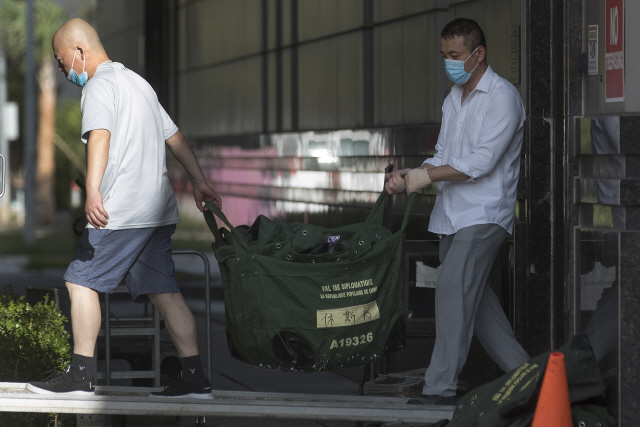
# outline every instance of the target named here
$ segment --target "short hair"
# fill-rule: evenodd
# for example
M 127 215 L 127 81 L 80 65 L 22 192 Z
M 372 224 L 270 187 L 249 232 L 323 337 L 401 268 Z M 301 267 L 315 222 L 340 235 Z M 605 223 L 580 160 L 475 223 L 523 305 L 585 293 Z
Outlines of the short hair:
M 463 44 L 472 52 L 480 46 L 487 47 L 486 44 L 485 36 L 481 28 L 477 22 L 471 19 L 465 18 L 458 18 L 445 25 L 441 33 L 441 38 L 446 40 L 460 36 L 463 37 Z

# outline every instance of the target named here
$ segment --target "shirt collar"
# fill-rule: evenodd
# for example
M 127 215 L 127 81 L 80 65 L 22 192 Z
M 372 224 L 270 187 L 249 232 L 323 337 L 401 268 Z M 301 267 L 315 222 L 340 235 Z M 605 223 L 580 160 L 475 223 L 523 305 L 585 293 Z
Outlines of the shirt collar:
M 479 90 L 484 92 L 488 92 L 489 90 L 495 74 L 490 65 L 489 65 L 481 79 L 476 86 L 472 92 Z M 463 91 L 463 87 L 459 84 L 455 84 L 451 89 L 451 93 L 454 100 L 456 106 L 459 106 Z
M 484 92 L 489 92 L 490 87 L 494 77 L 495 73 L 492 69 L 490 65 L 489 65 L 486 70 L 483 76 L 476 86 L 474 90 L 480 90 Z
M 98 70 L 99 69 L 107 64 L 113 63 L 112 62 L 112 60 L 108 60 L 98 65 L 97 69 L 96 67 L 96 73 Z

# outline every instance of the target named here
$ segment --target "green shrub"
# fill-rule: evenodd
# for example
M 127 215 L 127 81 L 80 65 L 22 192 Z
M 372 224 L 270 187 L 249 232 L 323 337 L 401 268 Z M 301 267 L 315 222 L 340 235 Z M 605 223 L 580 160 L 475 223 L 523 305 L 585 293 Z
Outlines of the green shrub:
M 0 382 L 26 382 L 42 380 L 44 372 L 53 370 L 62 371 L 70 361 L 71 355 L 68 332 L 63 328 L 67 318 L 57 311 L 55 304 L 46 297 L 44 301 L 31 305 L 25 302 L 23 297 L 18 297 L 5 291 L 0 293 Z M 54 415 L 44 414 L 36 414 L 0 413 L 0 427 L 8 426 L 15 427 L 44 427 L 48 425 L 62 425 L 62 420 Z M 72 424 L 72 416 L 64 416 L 64 425 Z

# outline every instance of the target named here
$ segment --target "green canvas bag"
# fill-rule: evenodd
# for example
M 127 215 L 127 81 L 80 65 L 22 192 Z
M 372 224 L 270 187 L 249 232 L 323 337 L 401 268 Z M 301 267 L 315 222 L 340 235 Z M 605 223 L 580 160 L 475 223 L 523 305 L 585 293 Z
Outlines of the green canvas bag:
M 364 365 L 404 345 L 404 309 L 401 271 L 404 231 L 415 195 L 409 198 L 401 228 L 393 233 L 381 224 L 386 196 L 383 191 L 365 222 L 330 229 L 303 223 L 286 223 L 260 215 L 252 226 L 233 227 L 220 210 L 212 203 L 206 203 L 205 219 L 215 238 L 213 246 L 223 280 L 227 338 L 231 356 L 248 363 L 266 368 L 302 371 L 314 371 Z M 218 228 L 213 214 L 219 217 L 228 228 Z
M 529 427 L 532 423 L 550 352 L 547 352 L 536 357 L 492 382 L 470 391 L 458 401 L 451 422 L 444 420 L 435 425 L 439 427 Z M 603 402 L 605 391 L 599 367 L 594 355 L 591 351 L 586 350 L 588 344 L 584 345 L 584 337 L 577 336 L 572 341 L 555 351 L 564 353 L 567 381 L 569 390 L 573 423 L 574 427 L 615 427 L 615 421 L 608 412 Z

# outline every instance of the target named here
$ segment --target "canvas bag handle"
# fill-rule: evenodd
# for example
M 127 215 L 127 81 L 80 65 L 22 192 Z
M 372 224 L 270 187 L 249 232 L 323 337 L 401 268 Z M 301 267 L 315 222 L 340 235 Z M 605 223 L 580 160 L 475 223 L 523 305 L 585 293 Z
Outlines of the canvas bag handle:
M 233 244 L 237 255 L 246 255 L 251 253 L 252 251 L 235 228 L 231 224 L 221 210 L 212 202 L 207 202 L 205 205 L 204 217 L 207 224 L 215 238 L 214 249 L 218 249 L 221 244 L 222 240 L 214 215 L 218 216 L 229 229 L 233 236 Z
M 215 239 L 214 246 L 215 250 L 220 246 L 222 239 L 214 215 L 219 217 L 229 229 L 233 236 L 233 245 L 238 255 L 247 255 L 253 252 L 243 239 L 239 232 L 232 226 L 226 217 L 218 207 L 210 201 L 205 204 L 204 218 Z M 374 224 L 381 224 L 383 215 L 386 192 L 383 190 L 377 200 L 372 210 L 365 221 Z M 401 228 L 397 232 L 403 233 L 408 222 L 409 215 L 416 195 L 415 191 L 409 196 Z

